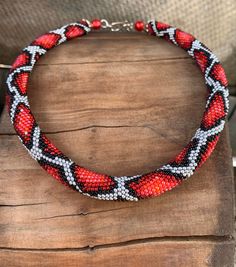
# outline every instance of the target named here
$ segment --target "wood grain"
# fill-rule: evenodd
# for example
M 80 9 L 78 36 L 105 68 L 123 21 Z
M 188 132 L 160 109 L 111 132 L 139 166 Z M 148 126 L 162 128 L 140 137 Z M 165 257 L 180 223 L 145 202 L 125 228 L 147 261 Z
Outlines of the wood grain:
M 150 266 L 183 266 L 183 259 L 187 259 L 185 266 L 231 266 L 233 254 L 231 237 L 233 230 L 233 180 L 227 126 L 211 157 L 197 173 L 177 188 L 159 197 L 134 203 L 118 202 L 107 202 L 91 199 L 69 190 L 54 180 L 33 161 L 21 145 L 12 128 L 5 112 L 0 125 L 0 146 L 1 150 L 0 165 L 0 254 L 4 266 L 19 266 L 20 262 L 27 266 L 37 266 L 36 263 L 45 259 L 45 266 L 57 266 L 60 261 L 69 266 L 75 266 L 78 260 L 84 266 L 135 266 L 144 266 L 145 261 Z M 195 64 L 184 52 L 169 44 L 155 38 L 133 34 L 103 34 L 91 34 L 91 35 L 58 47 L 51 51 L 40 61 L 30 79 L 29 95 L 32 109 L 41 127 L 59 148 L 78 163 L 93 170 L 114 175 L 131 175 L 151 170 L 165 163 L 176 155 L 190 139 L 199 124 L 204 109 L 206 93 L 203 77 Z M 100 247 L 96 252 L 86 251 L 86 247 Z M 224 251 L 227 257 L 221 257 L 217 251 Z M 114 255 L 115 263 L 110 259 L 110 255 Z
M 3 249 L 0 253 L 0 261 L 3 266 L 16 266 L 21 267 L 24 262 L 24 266 L 45 267 L 43 266 L 53 267 L 58 263 L 62 266 L 70 266 L 74 267 L 79 266 L 89 266 L 93 267 L 97 266 L 110 267 L 122 267 L 124 266 L 131 267 L 135 266 L 140 267 L 153 266 L 157 267 L 174 266 L 189 266 L 193 267 L 206 266 L 223 267 L 221 266 L 229 267 L 234 266 L 229 263 L 233 261 L 233 241 L 228 241 L 220 242 L 212 240 L 212 241 L 193 240 L 185 241 L 175 240 L 177 241 L 169 240 L 168 241 L 162 240 L 158 241 L 154 240 L 148 240 L 145 242 L 134 242 L 123 244 L 118 246 L 87 248 L 79 250 L 36 251 L 32 250 L 27 251 Z

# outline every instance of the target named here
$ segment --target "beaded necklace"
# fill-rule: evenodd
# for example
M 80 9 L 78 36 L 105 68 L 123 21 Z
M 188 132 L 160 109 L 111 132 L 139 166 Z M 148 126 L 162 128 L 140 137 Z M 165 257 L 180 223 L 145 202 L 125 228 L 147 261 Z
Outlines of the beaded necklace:
M 85 195 L 102 200 L 121 200 L 136 201 L 143 198 L 157 196 L 177 186 L 194 173 L 209 157 L 217 144 L 220 134 L 224 127 L 226 116 L 229 108 L 227 82 L 224 70 L 216 56 L 203 44 L 190 34 L 166 24 L 153 20 L 146 23 L 139 21 L 132 23 L 127 21 L 109 23 L 106 19 L 96 19 L 91 22 L 87 20 L 69 24 L 40 36 L 22 51 L 13 64 L 7 79 L 7 100 L 11 121 L 20 140 L 29 153 L 46 171 L 63 184 Z M 58 45 L 69 40 L 83 36 L 92 30 L 109 29 L 113 31 L 119 31 L 123 29 L 130 31 L 135 30 L 162 38 L 185 50 L 191 57 L 195 59 L 204 76 L 208 94 L 204 113 L 199 127 L 186 147 L 173 159 L 163 166 L 148 173 L 131 176 L 124 176 L 118 177 L 94 172 L 74 163 L 71 159 L 62 153 L 46 136 L 41 130 L 30 109 L 27 93 L 28 78 L 35 64 L 47 51 Z

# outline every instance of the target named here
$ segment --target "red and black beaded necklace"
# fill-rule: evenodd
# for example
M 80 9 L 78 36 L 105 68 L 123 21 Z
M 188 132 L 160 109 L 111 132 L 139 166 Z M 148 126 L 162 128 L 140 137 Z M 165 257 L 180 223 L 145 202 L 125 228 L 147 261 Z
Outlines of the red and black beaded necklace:
M 226 116 L 228 112 L 228 96 L 227 81 L 224 70 L 216 56 L 203 44 L 190 34 L 166 24 L 153 20 L 146 23 L 139 21 L 134 23 L 124 22 L 116 22 L 110 23 L 106 20 L 95 19 L 91 22 L 84 20 L 66 25 L 43 35 L 34 40 L 30 45 L 24 48 L 13 64 L 7 79 L 7 100 L 11 121 L 21 142 L 35 160 L 51 175 L 65 185 L 85 195 L 102 200 L 121 200 L 136 201 L 140 199 L 156 196 L 174 188 L 194 173 L 206 160 L 210 156 L 218 141 L 220 134 L 224 127 Z M 27 93 L 28 78 L 35 64 L 47 51 L 58 45 L 69 40 L 83 36 L 93 30 L 105 29 L 117 31 L 121 29 L 143 31 L 151 35 L 160 37 L 184 49 L 194 59 L 204 75 L 208 94 L 204 113 L 199 127 L 186 147 L 172 160 L 158 169 L 153 170 L 152 172 L 133 176 L 123 176 L 119 177 L 102 174 L 89 170 L 75 163 L 58 149 L 46 136 L 41 130 L 30 109 Z

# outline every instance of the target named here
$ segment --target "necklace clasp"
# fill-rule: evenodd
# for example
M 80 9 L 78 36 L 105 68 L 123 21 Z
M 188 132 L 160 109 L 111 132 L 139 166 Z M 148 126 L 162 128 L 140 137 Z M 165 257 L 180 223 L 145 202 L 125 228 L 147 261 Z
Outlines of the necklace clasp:
M 109 29 L 114 32 L 122 31 L 123 29 L 127 31 L 131 31 L 133 28 L 133 23 L 129 22 L 126 19 L 125 21 L 113 22 L 109 23 L 107 20 L 103 19 L 101 20 L 102 26 L 100 26 L 104 29 Z

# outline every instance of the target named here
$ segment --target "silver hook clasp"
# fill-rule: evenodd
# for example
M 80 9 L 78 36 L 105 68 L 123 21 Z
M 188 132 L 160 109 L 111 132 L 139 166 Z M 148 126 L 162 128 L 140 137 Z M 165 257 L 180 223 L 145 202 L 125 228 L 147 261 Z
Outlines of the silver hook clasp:
M 114 32 L 118 32 L 123 30 L 130 31 L 133 29 L 133 23 L 126 21 L 128 20 L 124 21 L 114 22 L 109 23 L 107 20 L 103 19 L 101 20 L 102 26 L 100 26 L 104 29 L 109 29 Z

